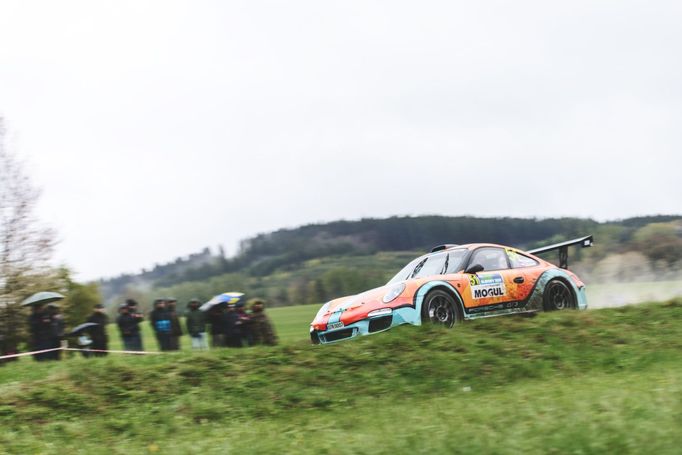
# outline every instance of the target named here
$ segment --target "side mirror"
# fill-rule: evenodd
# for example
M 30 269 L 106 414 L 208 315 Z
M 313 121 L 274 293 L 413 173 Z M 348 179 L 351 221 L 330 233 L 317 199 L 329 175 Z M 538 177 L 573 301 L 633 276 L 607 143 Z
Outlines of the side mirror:
M 466 269 L 465 272 L 465 273 L 470 274 L 474 274 L 480 272 L 484 270 L 484 267 L 480 264 L 476 263 L 478 264 L 473 264 Z

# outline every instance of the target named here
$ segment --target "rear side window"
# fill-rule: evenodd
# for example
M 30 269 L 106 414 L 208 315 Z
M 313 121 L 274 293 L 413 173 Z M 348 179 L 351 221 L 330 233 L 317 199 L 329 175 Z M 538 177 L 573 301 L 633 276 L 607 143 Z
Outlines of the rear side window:
M 530 267 L 539 265 L 538 261 L 515 251 L 511 250 L 507 250 L 507 254 L 509 258 L 512 268 L 519 268 Z

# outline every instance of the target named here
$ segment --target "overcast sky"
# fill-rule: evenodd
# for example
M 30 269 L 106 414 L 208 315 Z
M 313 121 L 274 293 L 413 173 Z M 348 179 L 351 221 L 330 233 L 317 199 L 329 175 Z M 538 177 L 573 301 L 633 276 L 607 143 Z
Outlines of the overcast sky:
M 585 216 L 602 220 L 647 214 L 682 213 L 682 3 L 646 1 L 487 2 L 257 1 L 0 1 L 0 112 L 9 130 L 8 147 L 26 159 L 34 182 L 44 190 L 38 214 L 59 232 L 58 260 L 74 267 L 82 280 L 134 271 L 220 243 L 233 253 L 239 240 L 258 233 L 312 222 L 412 214 L 503 216 Z

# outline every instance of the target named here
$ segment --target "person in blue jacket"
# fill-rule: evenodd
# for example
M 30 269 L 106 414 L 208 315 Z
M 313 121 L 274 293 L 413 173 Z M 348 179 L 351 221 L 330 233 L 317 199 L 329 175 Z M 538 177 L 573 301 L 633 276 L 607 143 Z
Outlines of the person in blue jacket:
M 150 322 L 155 333 L 158 343 L 160 351 L 167 351 L 171 350 L 171 315 L 166 308 L 165 301 L 161 299 L 157 299 L 154 303 L 154 308 L 150 314 Z

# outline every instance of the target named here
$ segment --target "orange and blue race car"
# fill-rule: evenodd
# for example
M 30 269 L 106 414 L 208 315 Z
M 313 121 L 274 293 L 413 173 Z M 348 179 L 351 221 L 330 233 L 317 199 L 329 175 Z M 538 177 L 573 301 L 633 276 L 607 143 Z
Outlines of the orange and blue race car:
M 524 252 L 515 248 L 492 244 L 438 245 L 429 253 L 410 262 L 384 286 L 355 295 L 332 300 L 321 307 L 310 326 L 311 341 L 315 344 L 331 343 L 384 331 L 398 325 L 406 324 L 419 325 L 429 323 L 451 327 L 465 320 L 510 314 L 571 309 L 587 309 L 585 285 L 575 274 L 567 270 L 568 260 L 568 248 L 573 245 L 587 247 L 592 245 L 594 237 L 589 236 Z M 536 256 L 550 251 L 559 251 L 559 267 Z

